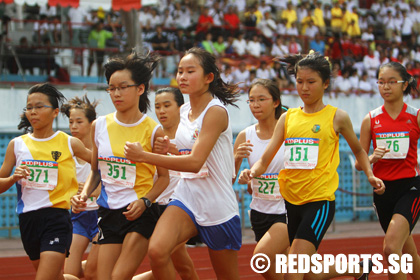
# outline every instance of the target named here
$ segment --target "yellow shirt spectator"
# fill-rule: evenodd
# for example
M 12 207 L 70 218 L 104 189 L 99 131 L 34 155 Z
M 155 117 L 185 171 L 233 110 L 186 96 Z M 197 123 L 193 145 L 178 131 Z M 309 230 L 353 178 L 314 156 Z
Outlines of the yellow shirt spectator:
M 304 17 L 301 22 L 301 33 L 299 33 L 304 35 L 307 27 L 309 26 L 309 22 L 313 21 L 312 22 L 316 25 L 316 18 L 308 13 L 308 16 Z
M 331 27 L 334 29 L 332 30 L 336 29 L 340 30 L 342 25 L 343 12 L 341 8 L 337 5 L 331 9 Z
M 343 16 L 341 29 L 343 33 L 347 31 L 347 28 L 351 21 L 351 11 L 346 10 Z
M 347 24 L 347 32 L 349 36 L 354 37 L 359 36 L 361 35 L 361 31 L 359 25 L 359 17 L 357 13 L 354 12 L 350 14 L 348 23 Z
M 314 9 L 314 13 L 313 16 L 315 20 L 314 19 L 314 24 L 318 27 L 323 28 L 325 27 L 325 23 L 324 19 L 323 10 L 320 8 L 318 7 Z
M 290 28 L 292 24 L 292 23 L 297 21 L 297 15 L 295 10 L 293 9 L 291 4 L 288 4 L 288 8 L 282 11 L 281 18 L 287 20 L 286 27 L 286 28 Z

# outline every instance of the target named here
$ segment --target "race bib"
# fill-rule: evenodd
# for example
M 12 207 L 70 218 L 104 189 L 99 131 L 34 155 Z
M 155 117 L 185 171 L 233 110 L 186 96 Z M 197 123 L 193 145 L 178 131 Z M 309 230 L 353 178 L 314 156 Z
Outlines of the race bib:
M 285 147 L 284 164 L 286 169 L 314 169 L 317 164 L 319 149 L 319 139 L 315 138 L 287 138 L 284 143 L 285 143 Z
M 280 200 L 282 197 L 280 193 L 280 190 L 278 182 L 278 173 L 268 173 L 260 175 L 260 176 L 253 179 L 252 180 L 252 187 L 253 195 L 254 197 L 266 200 Z
M 376 145 L 377 147 L 381 146 L 385 147 L 391 151 L 384 155 L 383 159 L 405 159 L 407 155 L 409 148 L 409 134 L 408 130 L 403 132 L 396 132 L 376 133 Z
M 181 172 L 180 177 L 181 175 L 181 178 L 191 179 L 198 178 L 204 178 L 209 176 L 209 173 L 208 168 L 205 162 L 202 167 L 198 173 L 186 172 Z M 189 149 L 182 149 L 180 150 L 179 151 L 180 155 L 186 155 L 191 154 L 191 150 Z
M 43 190 L 54 190 L 57 185 L 58 173 L 58 163 L 54 161 L 32 160 L 23 160 L 21 165 L 25 165 L 29 168 L 30 172 L 29 176 L 26 178 L 21 180 L 23 187 L 34 189 Z
M 134 188 L 136 177 L 136 163 L 125 158 L 112 156 L 110 157 L 105 157 L 99 156 L 98 160 L 99 166 L 101 173 L 101 180 L 109 184 L 122 186 L 126 188 Z

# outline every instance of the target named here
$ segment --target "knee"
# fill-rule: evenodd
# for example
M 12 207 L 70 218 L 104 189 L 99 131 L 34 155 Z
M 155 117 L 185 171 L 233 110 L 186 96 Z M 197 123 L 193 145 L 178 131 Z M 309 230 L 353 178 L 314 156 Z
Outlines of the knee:
M 402 248 L 401 248 L 394 243 L 390 242 L 384 242 L 383 251 L 384 256 L 387 258 L 392 254 L 399 254 L 399 256 L 402 252 Z
M 193 267 L 186 265 L 182 265 L 184 266 L 177 266 L 176 269 L 182 280 L 183 279 L 193 279 L 194 271 Z
M 163 248 L 156 244 L 151 243 L 149 244 L 148 255 L 152 265 L 158 265 L 164 263 L 166 263 L 170 257 L 170 252 L 168 252 L 167 253 L 166 248 Z

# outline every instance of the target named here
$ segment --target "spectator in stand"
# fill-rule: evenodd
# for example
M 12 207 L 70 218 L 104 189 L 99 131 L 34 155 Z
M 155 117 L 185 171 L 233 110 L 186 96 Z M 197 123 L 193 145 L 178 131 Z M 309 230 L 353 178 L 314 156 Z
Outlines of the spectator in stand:
M 291 28 L 292 24 L 296 22 L 297 20 L 297 15 L 293 5 L 291 2 L 288 2 L 287 7 L 287 9 L 283 10 L 281 16 L 282 19 L 286 19 L 287 20 L 286 24 L 286 28 Z
M 261 0 L 260 3 L 259 7 L 258 5 L 258 9 L 264 16 L 266 12 L 272 13 L 272 9 L 271 6 L 267 5 L 267 1 L 263 0 Z
M 234 38 L 232 35 L 228 35 L 227 39 L 225 43 L 226 44 L 225 55 L 234 55 L 235 53 L 233 46 Z
M 368 49 L 369 47 L 368 42 L 366 42 L 362 41 L 360 37 L 354 37 L 356 38 L 352 38 L 353 46 L 353 54 L 356 61 L 357 62 L 362 61 L 364 56 L 368 53 Z M 374 50 L 374 48 L 371 49 Z
M 312 14 L 312 10 L 308 5 L 308 8 L 301 11 L 298 10 L 298 15 L 301 15 L 301 20 L 298 19 L 299 25 L 300 34 L 305 35 L 306 29 L 309 25 L 309 22 L 315 23 L 314 22 L 315 19 Z M 305 15 L 302 14 L 305 13 Z M 303 5 L 302 6 L 303 8 Z
M 177 28 L 176 35 L 174 38 L 174 40 L 170 40 L 170 47 L 171 51 L 176 52 L 184 52 L 194 46 L 192 41 L 193 41 L 190 36 L 188 36 L 187 32 L 189 32 L 188 30 L 178 29 Z
M 340 66 L 343 52 L 342 44 L 339 33 L 334 33 L 334 37 L 329 39 L 329 47 L 330 45 L 328 56 L 330 57 L 331 61 L 333 64 L 338 63 Z
M 40 15 L 45 15 L 49 18 L 53 18 L 53 17 L 57 16 L 57 7 L 55 6 L 51 6 L 48 4 L 44 4 L 46 5 L 40 5 L 39 12 Z
M 348 26 L 351 21 L 351 10 L 348 9 L 347 6 L 346 2 L 343 2 L 342 6 L 342 10 L 343 14 L 342 21 L 341 32 L 347 32 Z
M 366 12 L 359 12 L 360 17 L 359 18 L 359 27 L 362 34 L 367 31 L 368 28 L 370 24 L 370 21 L 368 19 L 368 13 Z
M 298 31 L 302 29 L 303 22 L 305 18 L 310 17 L 311 17 L 311 10 L 308 2 L 302 2 L 296 6 L 296 16 L 297 14 L 296 26 L 298 27 Z
M 331 27 L 331 21 L 332 17 L 331 12 L 331 5 L 327 3 L 324 5 L 323 14 L 323 20 L 324 18 L 326 28 Z
M 222 57 L 225 55 L 225 51 L 227 46 L 226 45 L 226 41 L 225 43 L 224 38 L 222 35 L 218 35 L 216 42 L 213 42 L 214 53 L 216 57 Z
M 407 65 L 411 64 L 410 69 L 410 70 L 409 74 L 413 76 L 417 80 L 420 76 L 420 62 L 415 61 L 414 63 L 409 63 L 405 64 Z
M 199 17 L 198 20 L 196 27 L 196 37 L 197 41 L 200 41 L 204 39 L 205 35 L 209 33 L 213 27 L 214 23 L 213 19 L 211 15 L 209 15 L 209 8 L 207 7 L 202 7 L 202 12 Z
M 412 3 L 411 2 L 410 7 L 409 16 L 414 24 L 413 29 L 414 33 L 418 34 L 419 32 L 420 34 L 420 5 Z
M 213 25 L 211 29 L 211 31 L 213 34 L 214 38 L 215 38 L 219 37 L 217 36 L 223 34 L 223 29 L 224 13 L 219 0 L 215 1 L 214 1 L 209 11 L 208 15 L 212 17 L 213 21 Z
M 251 85 L 254 81 L 258 79 L 257 76 L 256 71 L 257 70 L 253 69 L 249 71 L 249 76 L 244 82 L 244 88 L 247 90 Z M 240 92 L 243 93 L 245 92 Z
M 374 95 L 375 91 L 374 90 L 374 85 L 372 85 L 372 83 L 369 79 L 368 75 L 366 71 L 364 71 L 361 76 L 358 86 L 358 95 L 370 95 L 370 96 Z
M 292 23 L 290 28 L 287 28 L 286 35 L 291 36 L 297 36 L 295 37 L 299 36 L 299 32 L 297 27 L 297 23 L 295 22 Z
M 343 20 L 343 16 L 344 14 L 342 8 L 341 10 L 340 4 L 337 0 L 336 2 L 335 0 L 333 8 L 331 10 L 331 26 L 333 33 L 337 33 L 340 34 L 342 30 Z
M 361 38 L 364 41 L 375 41 L 375 34 L 373 33 L 374 27 L 371 25 L 369 25 L 367 29 L 367 30 L 362 33 Z
M 313 12 L 314 22 L 315 24 L 318 28 L 322 35 L 324 35 L 326 32 L 326 24 L 324 18 L 324 13 L 322 9 L 322 2 L 318 0 L 317 0 L 315 6 L 315 8 Z
M 87 70 L 87 75 L 90 76 L 92 67 L 95 61 L 97 65 L 98 77 L 103 77 L 103 69 L 102 65 L 104 60 L 106 43 L 107 40 L 113 38 L 113 33 L 103 29 L 103 21 L 99 21 L 99 22 L 95 24 L 94 29 L 90 33 L 88 39 L 91 46 L 95 48 L 91 53 L 89 57 L 88 69 Z
M 286 28 L 287 19 L 279 19 L 277 25 L 276 30 L 277 28 L 277 35 L 279 36 L 283 36 L 287 34 L 287 26 Z
M 420 62 L 420 45 L 416 45 L 415 48 L 412 49 L 410 53 L 411 55 L 411 59 L 415 62 Z
M 407 12 L 406 10 L 402 10 L 403 24 L 402 22 L 401 32 L 402 42 L 410 47 L 411 47 L 411 37 L 413 33 L 414 23 L 410 17 L 409 17 Z
M 68 19 L 71 23 L 71 45 L 75 47 L 77 47 L 81 46 L 81 33 L 84 28 L 83 24 L 88 21 L 88 19 L 90 16 L 86 9 L 81 6 L 77 7 L 78 8 L 71 7 L 68 12 Z
M 259 23 L 258 27 L 261 31 L 263 35 L 263 40 L 266 46 L 271 47 L 273 43 L 273 41 L 272 41 L 275 36 L 276 28 L 276 23 L 272 18 L 272 16 L 270 12 L 266 12 L 264 13 L 264 17 Z
M 318 27 L 315 25 L 313 21 L 309 21 L 307 28 L 305 29 L 305 33 L 303 35 L 307 36 L 310 40 L 312 40 L 314 39 L 316 35 L 320 35 Z
M 390 51 L 387 47 L 386 49 L 381 49 L 383 50 L 379 51 L 379 60 L 381 65 L 384 64 L 389 63 L 391 61 L 390 58 Z
M 234 77 L 232 71 L 232 66 L 226 63 L 223 67 L 223 71 L 220 76 L 221 78 L 224 82 L 229 84 L 233 82 L 234 81 Z
M 167 67 L 167 59 L 168 51 L 170 50 L 169 46 L 169 42 L 168 38 L 166 34 L 163 30 L 161 25 L 157 25 L 159 26 L 156 26 L 156 33 L 149 42 L 152 44 L 153 50 L 159 52 L 159 53 L 162 57 L 159 64 L 157 66 L 155 70 L 156 72 L 156 76 L 159 77 L 166 77 L 167 75 L 166 71 Z
M 347 27 L 346 31 L 349 36 L 352 37 L 358 37 L 361 35 L 361 31 L 359 25 L 359 18 L 358 14 L 357 7 L 353 7 L 352 12 L 348 14 L 347 19 Z
M 256 34 L 255 33 L 252 37 L 252 40 L 248 41 L 246 49 L 247 53 L 248 54 L 256 58 L 259 58 L 263 52 L 262 51 L 260 39 L 260 36 Z
M 374 54 L 373 50 L 369 49 L 368 52 L 368 54 L 364 56 L 363 61 L 365 69 L 367 72 L 369 79 L 375 79 L 377 75 L 377 72 L 381 63 L 378 57 L 374 55 Z
M 215 54 L 215 51 L 212 38 L 214 38 L 213 37 L 212 33 L 206 33 L 205 35 L 205 39 L 200 42 L 199 46 L 204 49 L 208 52 L 212 54 Z
M 275 72 L 270 65 L 268 65 L 266 61 L 262 60 L 260 63 L 260 67 L 256 70 L 256 74 L 257 78 L 262 79 L 273 79 L 276 77 L 276 73 Z
M 163 27 L 167 29 L 175 29 L 176 27 L 176 22 L 173 17 L 168 8 L 167 7 L 164 11 L 163 15 L 162 15 L 160 20 L 162 24 Z
M 139 14 L 139 21 L 141 26 L 143 27 L 147 26 L 151 27 L 152 14 L 151 13 L 151 7 L 149 6 L 143 6 L 140 11 Z
M 281 36 L 276 37 L 276 41 L 272 48 L 271 52 L 271 56 L 276 57 L 282 57 L 288 54 L 288 49 L 287 45 L 283 43 L 283 40 Z
M 220 2 L 218 1 L 214 1 L 211 8 L 209 8 L 209 10 L 208 15 L 212 17 L 213 21 L 213 25 L 220 28 L 223 25 L 224 15 L 223 9 L 220 6 Z
M 399 30 L 393 30 L 391 41 L 397 45 L 399 46 L 402 42 L 402 40 Z
M 294 85 L 289 74 L 288 73 L 287 68 L 278 61 L 275 61 L 273 65 L 273 69 L 275 74 L 274 80 L 276 81 L 278 86 L 280 89 L 287 88 Z
M 350 59 L 348 58 L 352 56 L 352 51 L 353 45 L 350 36 L 349 36 L 346 32 L 342 33 L 342 38 L 341 42 L 342 50 L 343 60 Z
M 400 1 L 395 1 L 395 5 L 399 7 L 401 11 L 404 10 L 408 11 L 410 10 L 410 6 L 409 2 L 413 3 L 415 1 L 408 1 L 402 0 L 404 1 L 398 0 Z
M 237 38 L 235 38 L 232 45 L 235 53 L 240 56 L 242 56 L 246 54 L 246 50 L 247 44 L 246 40 L 244 38 L 244 33 L 242 32 L 240 32 Z
M 389 41 L 392 39 L 392 35 L 394 32 L 396 28 L 396 27 L 393 16 L 392 15 L 392 11 L 388 10 L 387 14 L 386 15 L 386 20 L 384 20 L 385 34 L 385 39 Z
M 234 2 L 234 4 L 238 13 L 239 17 L 241 17 L 244 13 L 246 9 L 246 0 L 237 0 L 233 1 L 230 1 L 232 5 L 232 2 Z
M 371 10 L 374 14 L 379 16 L 379 13 L 384 10 L 384 5 L 383 0 L 379 0 L 377 1 L 373 1 L 373 2 L 370 8 L 370 12 Z
M 229 32 L 230 35 L 236 35 L 237 32 L 240 26 L 241 22 L 236 12 L 235 11 L 235 6 L 231 5 L 228 5 L 227 11 L 224 15 L 224 25 L 227 32 Z
M 151 8 L 150 11 L 150 27 L 153 29 L 155 29 L 157 26 L 162 25 L 163 21 L 162 22 L 161 17 L 158 13 L 157 9 L 155 8 Z
M 337 77 L 336 83 L 335 85 L 335 89 L 338 96 L 348 96 L 352 95 L 353 91 L 352 85 L 349 78 L 350 78 L 350 70 L 349 68 L 342 70 L 342 76 Z
M 26 37 L 21 37 L 19 41 L 19 45 L 17 46 L 16 47 L 16 54 L 19 59 L 20 65 L 22 68 L 23 74 L 22 72 L 23 75 L 27 69 L 32 76 L 33 74 L 33 68 L 38 66 L 37 65 L 37 61 L 33 48 L 30 47 L 28 40 Z M 13 56 L 10 56 L 7 62 L 9 72 L 13 74 L 17 74 L 19 69 L 15 59 Z
M 175 4 L 175 9 L 173 12 L 173 17 L 177 24 L 177 28 L 185 29 L 189 28 L 192 24 L 192 15 L 190 10 L 188 6 L 184 5 L 182 6 L 180 1 L 176 1 Z
M 353 68 L 350 68 L 350 75 L 349 79 L 352 87 L 354 91 L 355 90 L 358 89 L 359 85 L 359 78 L 358 71 L 355 67 L 351 67 Z
M 325 54 L 325 43 L 322 39 L 321 41 L 321 36 L 318 32 L 310 42 L 309 47 L 310 49 L 316 51 L 314 52 L 318 52 L 323 55 Z
M 59 44 L 61 40 L 61 33 L 62 29 L 61 18 L 60 16 L 54 16 L 52 19 L 52 21 L 49 26 L 49 28 L 51 33 L 52 41 L 53 39 L 52 43 L 57 44 Z
M 400 35 L 401 35 L 401 29 L 403 24 L 403 20 L 402 11 L 398 9 L 397 10 L 396 8 L 396 13 L 394 17 L 393 17 L 395 22 L 396 28 L 396 32 L 397 30 Z M 396 7 L 398 8 L 398 6 Z
M 240 83 L 239 87 L 243 87 L 245 81 L 247 81 L 250 75 L 250 71 L 248 70 L 245 62 L 243 61 L 241 61 L 238 66 L 238 67 L 233 73 L 233 84 Z
M 42 14 L 39 21 L 35 21 L 33 27 L 34 32 L 33 37 L 34 43 L 35 41 L 37 45 L 41 45 L 42 42 L 47 38 L 52 38 L 51 35 L 47 16 L 44 14 Z
M 152 37 L 150 41 L 152 45 L 154 51 L 162 52 L 160 54 L 163 56 L 167 54 L 165 52 L 169 51 L 169 43 L 168 38 L 165 32 L 163 32 L 163 29 L 161 25 L 157 25 L 159 26 L 156 26 L 156 32 L 154 36 Z
M 254 4 L 247 8 L 249 9 L 245 12 L 244 17 L 244 24 L 246 28 L 247 37 L 252 37 L 255 33 L 256 35 L 256 31 L 255 29 L 263 17 L 261 13 L 257 8 L 256 4 Z
M 289 48 L 289 53 L 290 55 L 295 54 L 297 54 L 301 52 L 302 50 L 302 48 L 299 42 L 298 43 L 295 36 L 291 36 L 289 41 L 288 50 Z

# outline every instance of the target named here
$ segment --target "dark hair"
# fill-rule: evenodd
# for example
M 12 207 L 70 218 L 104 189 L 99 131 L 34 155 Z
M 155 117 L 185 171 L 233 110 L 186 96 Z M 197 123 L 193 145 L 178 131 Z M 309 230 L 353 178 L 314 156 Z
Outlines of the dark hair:
M 145 55 L 138 54 L 138 53 L 134 51 L 124 59 L 122 58 L 113 58 L 108 61 L 104 66 L 105 70 L 105 74 L 108 85 L 112 75 L 117 71 L 126 70 L 130 71 L 131 75 L 131 79 L 138 85 L 144 84 L 144 93 L 140 96 L 139 105 L 139 110 L 143 113 L 147 112 L 147 110 L 150 106 L 150 101 L 148 97 L 149 81 L 151 80 L 153 71 L 156 67 L 160 58 L 159 56 L 154 54 L 148 53 Z
M 331 66 L 329 60 L 318 52 L 311 52 L 306 55 L 299 54 L 291 55 L 286 55 L 285 57 L 276 59 L 282 62 L 288 63 L 289 65 L 287 69 L 290 75 L 296 75 L 297 71 L 301 68 L 308 68 L 314 71 L 318 72 L 323 82 L 325 82 L 330 79 L 331 73 Z
M 28 96 L 34 93 L 41 93 L 47 95 L 49 101 L 54 109 L 56 109 L 60 107 L 66 99 L 62 93 L 56 88 L 50 84 L 48 83 L 44 83 L 42 84 L 37 84 L 31 87 L 28 92 Z M 24 133 L 31 132 L 32 132 L 32 127 L 24 112 L 21 115 L 21 120 L 19 124 L 18 125 L 18 129 L 24 129 Z
M 256 79 L 250 86 L 248 90 L 248 94 L 249 94 L 252 88 L 257 85 L 260 85 L 266 88 L 269 93 L 272 97 L 273 98 L 273 102 L 278 101 L 279 101 L 279 105 L 276 107 L 275 112 L 275 119 L 279 119 L 282 113 L 282 109 L 281 94 L 280 90 L 275 82 L 271 80 L 267 79 Z
M 91 123 L 95 120 L 97 116 L 96 111 L 95 109 L 99 102 L 95 100 L 91 103 L 90 101 L 85 94 L 82 98 L 78 97 L 77 96 L 71 99 L 65 104 L 61 105 L 60 111 L 69 118 L 70 118 L 70 111 L 73 109 L 79 109 L 83 110 L 84 113 L 89 122 L 90 123 Z
M 213 95 L 211 96 L 215 96 L 225 105 L 229 104 L 238 107 L 234 103 L 237 99 L 239 89 L 237 84 L 228 84 L 223 81 L 220 76 L 220 71 L 217 66 L 215 57 L 210 53 L 203 49 L 197 47 L 193 47 L 187 51 L 184 56 L 190 54 L 196 57 L 199 61 L 200 66 L 202 67 L 205 75 L 212 73 L 214 74 L 214 79 L 209 85 L 209 92 Z
M 165 92 L 167 92 L 172 93 L 176 102 L 178 106 L 179 107 L 183 105 L 184 103 L 184 98 L 180 90 L 176 88 L 168 87 L 164 87 L 166 88 L 161 88 L 157 90 L 155 94 L 156 96 Z
M 413 92 L 418 94 L 420 92 L 417 88 L 417 82 L 415 78 L 407 72 L 406 68 L 401 64 L 397 62 L 391 61 L 391 62 L 381 65 L 378 72 L 378 77 L 380 72 L 383 68 L 387 67 L 392 69 L 399 73 L 399 74 L 405 82 L 409 82 L 407 87 L 403 93 L 405 95 L 407 95 Z

